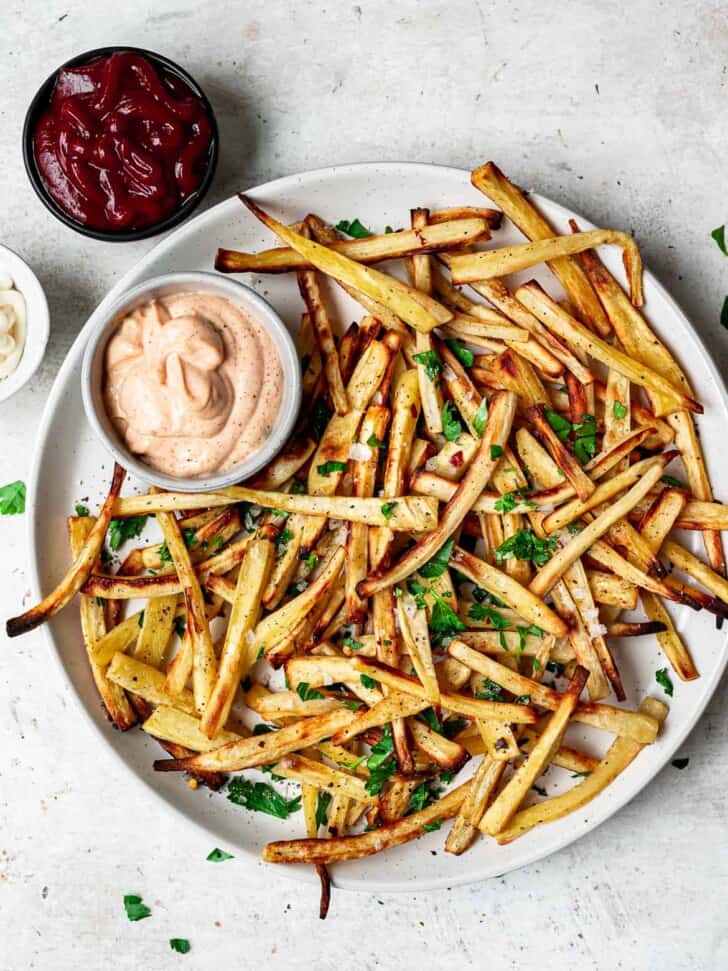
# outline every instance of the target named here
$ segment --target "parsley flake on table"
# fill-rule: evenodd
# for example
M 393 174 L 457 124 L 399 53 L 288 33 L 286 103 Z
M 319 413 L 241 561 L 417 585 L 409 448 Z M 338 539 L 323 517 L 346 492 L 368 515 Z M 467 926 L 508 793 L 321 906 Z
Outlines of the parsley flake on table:
M 436 350 L 430 350 L 420 352 L 413 355 L 413 360 L 424 368 L 426 376 L 433 382 L 437 379 L 439 372 L 443 369 L 443 364 Z
M 189 940 L 181 938 L 172 938 L 169 942 L 171 949 L 179 953 L 184 954 L 188 953 L 190 951 L 191 947 Z
M 226 860 L 234 858 L 234 855 L 222 850 L 218 848 L 214 848 L 205 859 L 210 862 L 222 862 Z
M 725 231 L 725 225 L 721 225 L 715 229 L 710 234 L 723 254 L 728 256 L 728 250 L 726 246 Z
M 16 515 L 25 513 L 26 493 L 26 487 L 24 481 L 19 480 L 0 487 L 0 515 Z
M 112 519 L 109 528 L 109 545 L 113 551 L 117 551 L 125 541 L 139 536 L 145 527 L 148 517 L 144 515 L 120 519 Z
M 262 812 L 281 819 L 286 819 L 291 815 L 299 811 L 301 807 L 301 795 L 288 799 L 267 783 L 257 782 L 241 777 L 235 777 L 228 782 L 227 793 L 228 800 L 235 804 L 254 811 Z
M 124 896 L 123 902 L 127 918 L 133 922 L 141 920 L 151 915 L 151 909 L 142 902 L 142 898 L 139 895 L 129 894 Z
M 84 518 L 89 516 L 89 508 L 80 503 L 75 505 L 75 512 L 76 516 Z
M 728 329 L 728 296 L 726 296 L 722 307 L 720 318 L 720 323 L 724 328 Z
M 657 682 L 663 689 L 668 696 L 672 697 L 674 692 L 674 687 L 668 673 L 668 669 L 666 667 L 657 670 L 655 674 L 655 678 Z

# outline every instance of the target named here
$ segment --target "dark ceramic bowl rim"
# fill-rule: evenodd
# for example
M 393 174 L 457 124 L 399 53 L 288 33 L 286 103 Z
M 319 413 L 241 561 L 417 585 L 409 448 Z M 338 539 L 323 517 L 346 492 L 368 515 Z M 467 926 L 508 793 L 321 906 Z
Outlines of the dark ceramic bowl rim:
M 192 213 L 207 193 L 216 169 L 219 152 L 219 131 L 212 107 L 202 88 L 188 72 L 167 57 L 146 49 L 124 45 L 97 48 L 75 56 L 61 64 L 41 85 L 30 104 L 25 119 L 22 136 L 23 156 L 26 172 L 35 192 L 46 207 L 57 219 L 73 230 L 87 237 L 109 242 L 127 242 L 141 240 L 164 232 L 178 225 Z M 99 57 L 107 56 L 118 51 L 127 51 L 139 54 L 181 78 L 201 101 L 207 112 L 211 123 L 212 133 L 206 169 L 198 190 L 183 203 L 179 208 L 159 222 L 138 229 L 114 232 L 87 226 L 74 219 L 54 200 L 46 188 L 37 167 L 33 147 L 33 136 L 40 112 L 47 106 L 59 73 L 63 69 L 80 65 Z

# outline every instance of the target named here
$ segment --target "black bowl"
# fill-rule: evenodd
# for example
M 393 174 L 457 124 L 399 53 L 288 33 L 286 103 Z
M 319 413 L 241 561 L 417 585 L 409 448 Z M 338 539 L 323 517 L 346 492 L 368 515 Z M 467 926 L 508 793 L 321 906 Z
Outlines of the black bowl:
M 27 174 L 38 197 L 54 216 L 71 229 L 88 237 L 109 242 L 127 242 L 141 240 L 164 232 L 178 225 L 191 214 L 208 191 L 216 169 L 219 152 L 219 132 L 212 107 L 204 92 L 193 78 L 176 63 L 161 55 L 145 49 L 126 46 L 109 46 L 88 51 L 66 61 L 43 83 L 30 104 L 25 119 L 22 138 L 24 162 Z M 212 134 L 205 173 L 198 189 L 174 212 L 160 221 L 135 230 L 109 231 L 86 226 L 67 214 L 51 196 L 44 184 L 37 167 L 33 146 L 33 135 L 40 115 L 48 106 L 58 74 L 62 69 L 78 66 L 99 57 L 107 56 L 118 51 L 127 51 L 142 55 L 155 65 L 180 78 L 192 91 L 205 107 L 211 123 Z

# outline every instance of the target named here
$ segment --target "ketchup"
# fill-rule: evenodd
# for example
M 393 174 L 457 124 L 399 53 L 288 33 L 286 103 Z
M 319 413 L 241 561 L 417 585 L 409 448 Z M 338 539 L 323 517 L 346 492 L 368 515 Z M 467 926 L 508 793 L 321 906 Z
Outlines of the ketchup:
M 212 137 L 212 124 L 204 103 L 180 77 L 154 66 L 144 55 L 123 50 L 59 72 L 48 109 L 38 120 L 33 137 L 34 154 L 39 172 L 47 191 L 68 215 L 86 226 L 107 231 L 125 231 L 143 228 L 167 218 L 198 190 L 205 173 Z

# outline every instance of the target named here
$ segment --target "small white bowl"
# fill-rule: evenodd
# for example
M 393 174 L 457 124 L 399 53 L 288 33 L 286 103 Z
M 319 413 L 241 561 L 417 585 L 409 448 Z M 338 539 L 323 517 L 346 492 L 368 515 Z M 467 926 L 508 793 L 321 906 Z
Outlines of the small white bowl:
M 0 380 L 0 402 L 6 400 L 22 388 L 35 373 L 43 359 L 49 336 L 49 312 L 45 293 L 35 274 L 23 259 L 7 247 L 0 245 L 0 270 L 7 272 L 13 279 L 14 286 L 24 297 L 27 313 L 27 333 L 25 346 L 16 370 L 6 378 Z
M 294 341 L 282 320 L 269 303 L 249 287 L 237 281 L 211 272 L 197 271 L 170 273 L 144 281 L 122 295 L 109 306 L 95 324 L 84 352 L 81 376 L 81 389 L 86 415 L 95 433 L 119 463 L 142 480 L 167 490 L 186 492 L 211 491 L 238 483 L 260 471 L 280 450 L 293 430 L 300 408 L 302 388 L 300 364 Z M 175 477 L 155 470 L 130 453 L 116 432 L 106 413 L 102 390 L 105 349 L 111 336 L 125 316 L 138 307 L 152 300 L 183 292 L 202 292 L 226 298 L 250 313 L 270 336 L 279 354 L 283 373 L 283 390 L 276 424 L 272 433 L 258 450 L 234 468 L 218 473 L 194 477 Z

